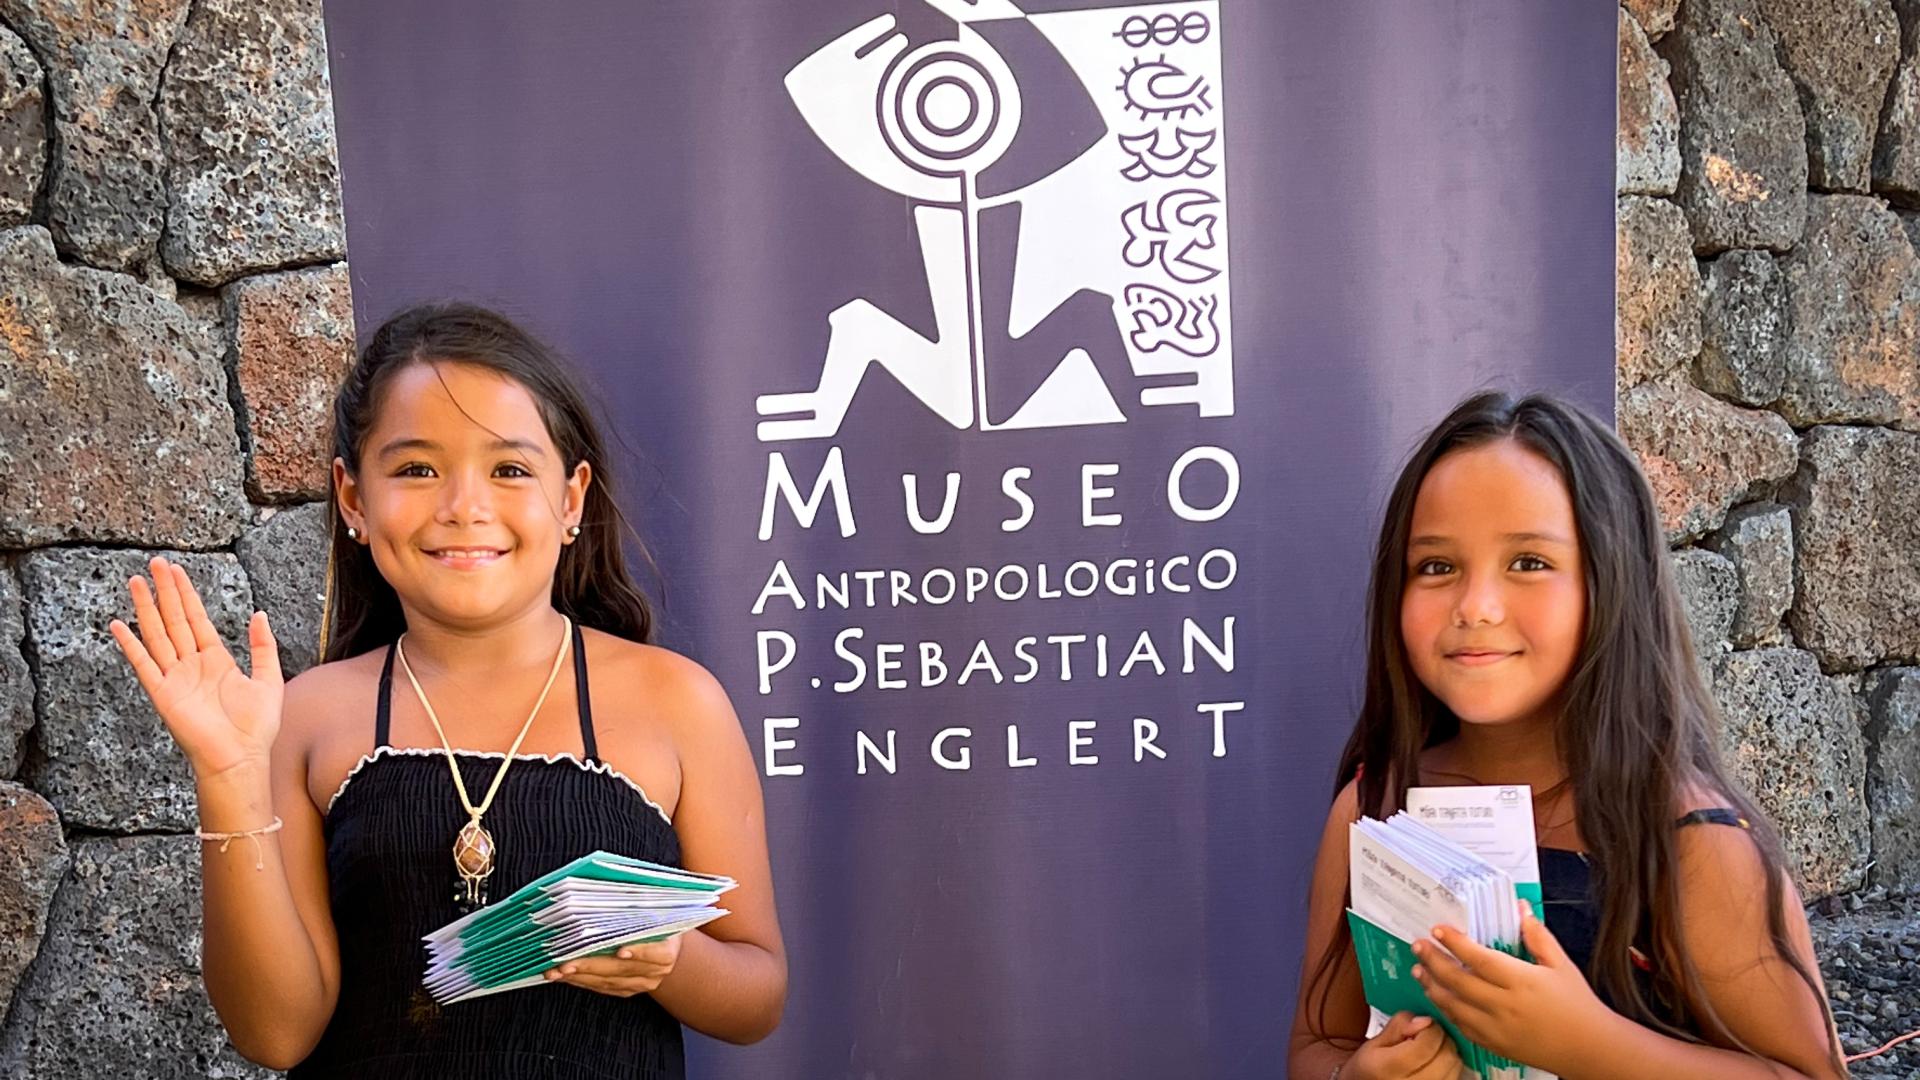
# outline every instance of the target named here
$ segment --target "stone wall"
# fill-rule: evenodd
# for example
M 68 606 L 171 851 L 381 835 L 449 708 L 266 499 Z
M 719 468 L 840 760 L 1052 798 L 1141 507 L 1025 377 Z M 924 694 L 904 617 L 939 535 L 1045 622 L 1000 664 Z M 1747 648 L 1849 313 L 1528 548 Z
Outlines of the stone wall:
M 269 1076 L 230 1048 L 200 986 L 199 854 L 190 774 L 104 628 L 127 608 L 126 581 L 156 552 L 181 560 L 204 591 L 213 620 L 242 657 L 246 615 L 257 606 L 271 613 L 290 672 L 313 663 L 322 575 L 327 402 L 352 353 L 352 323 L 319 0 L 0 0 L 0 1012 L 0 1076 L 34 1078 Z
M 28 1078 L 261 1076 L 228 1047 L 200 989 L 197 864 L 191 777 L 103 629 L 125 606 L 125 582 L 153 552 L 181 560 L 207 592 L 214 621 L 236 645 L 252 606 L 272 614 L 290 674 L 313 663 L 323 553 L 324 405 L 351 352 L 352 329 L 318 0 L 0 0 L 0 1010 L 0 1075 Z M 1920 302 L 1920 0 L 1627 0 L 1620 19 L 1619 423 L 1656 487 L 1698 642 L 1728 716 L 1728 756 L 1783 825 L 1809 895 L 1920 886 Z
M 1627 0 L 1619 17 L 1620 126 L 1617 175 L 1618 427 L 1642 461 L 1663 515 L 1698 648 L 1726 715 L 1725 747 L 1733 769 L 1781 824 L 1805 890 L 1816 896 L 1876 885 L 1920 887 L 1920 588 L 1920 192 L 1920 0 Z

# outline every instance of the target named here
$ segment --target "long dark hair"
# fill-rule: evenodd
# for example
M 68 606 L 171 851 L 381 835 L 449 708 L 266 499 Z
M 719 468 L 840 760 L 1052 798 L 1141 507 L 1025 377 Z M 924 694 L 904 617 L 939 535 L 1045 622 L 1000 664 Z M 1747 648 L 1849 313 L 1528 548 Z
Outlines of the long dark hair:
M 579 624 L 642 643 L 650 640 L 654 621 L 648 602 L 629 574 L 621 540 L 631 536 L 645 559 L 645 547 L 612 496 L 616 487 L 599 428 L 565 365 L 553 351 L 499 313 L 474 305 L 453 303 L 414 306 L 392 316 L 374 332 L 338 389 L 333 408 L 333 455 L 341 459 L 349 473 L 358 474 L 363 446 L 392 377 L 411 365 L 450 361 L 483 367 L 513 379 L 531 394 L 568 473 L 585 460 L 592 472 L 578 538 L 562 548 L 552 593 L 553 606 Z M 405 628 L 402 609 L 392 586 L 380 575 L 366 547 L 349 538 L 338 512 L 336 493 L 329 507 L 329 569 L 321 634 L 322 662 L 344 659 L 395 641 Z
M 1717 705 L 1700 677 L 1652 494 L 1631 453 L 1605 424 L 1552 396 L 1482 392 L 1463 401 L 1428 435 L 1406 464 L 1390 494 L 1372 565 L 1368 602 L 1368 653 L 1363 704 L 1338 766 L 1336 792 L 1357 778 L 1358 812 L 1382 818 L 1404 804 L 1407 789 L 1420 783 L 1420 753 L 1455 736 L 1460 722 L 1415 676 L 1404 649 L 1400 616 L 1414 503 L 1428 471 L 1453 452 L 1510 439 L 1555 465 L 1571 497 L 1585 576 L 1588 621 L 1577 664 L 1562 691 L 1559 750 L 1573 796 L 1578 831 L 1590 849 L 1600 910 L 1588 980 L 1619 1012 L 1663 1034 L 1697 1041 L 1696 1029 L 1745 1048 L 1706 1001 L 1695 962 L 1681 949 L 1674 839 L 1677 799 L 1692 786 L 1705 789 L 1747 821 L 1766 873 L 1767 928 L 1772 946 L 1827 1008 L 1814 974 L 1791 948 L 1785 921 L 1782 850 L 1774 828 L 1722 766 L 1716 749 Z M 1343 921 L 1308 985 L 1315 1033 L 1325 1037 L 1326 995 L 1349 940 Z M 1654 967 L 1650 984 L 1638 980 L 1630 949 L 1643 946 Z

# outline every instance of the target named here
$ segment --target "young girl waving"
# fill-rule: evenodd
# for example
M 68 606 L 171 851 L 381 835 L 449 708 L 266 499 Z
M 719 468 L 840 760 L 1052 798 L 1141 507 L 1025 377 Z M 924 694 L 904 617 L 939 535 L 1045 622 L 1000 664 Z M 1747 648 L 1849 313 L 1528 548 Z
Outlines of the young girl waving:
M 1844 1077 L 1805 921 L 1772 829 L 1717 762 L 1715 704 L 1698 676 L 1652 497 L 1629 452 L 1603 424 L 1554 399 L 1485 393 L 1463 402 L 1419 447 L 1392 491 L 1372 570 L 1365 702 L 1344 753 L 1312 883 L 1306 956 L 1290 1046 L 1294 1080 L 1455 1080 L 1462 1066 L 1440 1025 L 1401 1013 L 1371 1040 L 1360 974 L 1346 926 L 1348 825 L 1362 815 L 1384 818 L 1403 805 L 1409 786 L 1522 783 L 1532 788 L 1547 924 L 1528 917 L 1522 937 L 1536 964 L 1482 948 L 1451 927 L 1416 945 L 1418 977 L 1434 1005 L 1479 1045 L 1568 1079 Z
M 334 521 L 322 664 L 282 687 L 274 639 L 263 613 L 250 623 L 251 678 L 235 666 L 181 568 L 159 559 L 130 585 L 139 633 L 116 621 L 112 631 L 195 772 L 204 847 L 205 980 L 214 1006 L 242 1054 L 298 1077 L 681 1077 L 683 1024 L 736 1043 L 761 1039 L 779 1022 L 787 973 L 775 915 L 758 778 L 727 695 L 699 665 L 649 644 L 650 612 L 625 567 L 603 445 L 581 396 L 544 347 L 502 317 L 473 306 L 437 306 L 404 311 L 377 330 L 343 384 L 334 407 Z M 561 965 L 544 986 L 439 1007 L 423 988 L 423 934 L 595 849 L 735 877 L 728 916 L 687 934 Z

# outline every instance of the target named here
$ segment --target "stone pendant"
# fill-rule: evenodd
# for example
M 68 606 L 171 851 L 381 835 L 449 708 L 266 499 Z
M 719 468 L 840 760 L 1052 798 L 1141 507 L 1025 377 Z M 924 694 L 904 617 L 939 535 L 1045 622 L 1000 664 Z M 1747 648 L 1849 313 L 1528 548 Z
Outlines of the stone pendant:
M 464 900 L 463 906 L 470 911 L 486 904 L 485 883 L 493 871 L 495 863 L 495 849 L 492 835 L 481 826 L 479 818 L 475 816 L 458 833 L 453 853 L 464 896 L 457 895 L 455 900 Z

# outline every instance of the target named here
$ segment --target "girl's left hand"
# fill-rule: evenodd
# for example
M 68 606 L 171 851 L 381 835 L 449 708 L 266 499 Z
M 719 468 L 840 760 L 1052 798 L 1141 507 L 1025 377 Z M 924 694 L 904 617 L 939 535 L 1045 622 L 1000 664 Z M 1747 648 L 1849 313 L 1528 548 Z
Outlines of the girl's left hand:
M 663 941 L 627 945 L 610 955 L 585 957 L 569 961 L 546 972 L 546 980 L 563 982 L 599 993 L 622 998 L 655 991 L 673 970 L 681 950 L 684 935 L 677 934 Z
M 1614 1014 L 1593 992 L 1580 969 L 1567 955 L 1548 929 L 1529 911 L 1522 920 L 1522 941 L 1533 957 L 1533 963 L 1481 945 L 1451 926 L 1435 927 L 1433 941 L 1419 940 L 1413 947 L 1421 962 L 1413 972 L 1431 1000 L 1469 1039 L 1505 1057 L 1560 1074 L 1573 1066 L 1584 1048 L 1594 1045 L 1599 1031 Z

